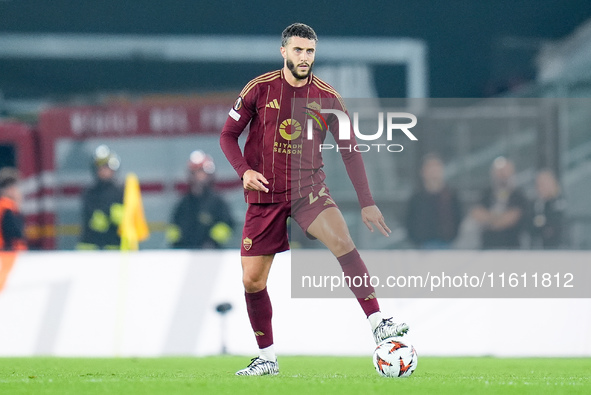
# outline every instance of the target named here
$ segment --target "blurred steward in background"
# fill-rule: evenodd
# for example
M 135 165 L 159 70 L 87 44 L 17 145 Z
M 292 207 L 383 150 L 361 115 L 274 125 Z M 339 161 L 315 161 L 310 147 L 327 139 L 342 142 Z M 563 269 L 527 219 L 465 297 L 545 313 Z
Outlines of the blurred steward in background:
M 92 161 L 92 169 L 95 177 L 94 184 L 83 193 L 82 207 L 82 235 L 76 249 L 87 250 L 95 250 L 99 249 L 118 250 L 121 242 L 118 229 L 123 217 L 123 187 L 117 183 L 116 174 L 120 166 L 120 157 L 106 145 L 100 145 L 95 150 Z
M 19 209 L 22 199 L 22 195 L 18 183 L 19 183 L 18 170 L 7 167 L 0 170 L 0 251 L 27 250 L 27 245 L 24 233 L 24 218 Z
M 198 150 L 191 153 L 188 163 L 188 181 L 189 187 L 188 191 L 177 204 L 172 215 L 171 223 L 167 229 L 166 238 L 169 244 L 174 248 L 189 249 L 212 248 L 222 248 L 232 237 L 234 222 L 227 204 L 213 189 L 215 165 L 211 156 Z
M 482 248 L 489 249 L 520 248 L 520 236 L 523 229 L 524 220 L 527 211 L 528 203 L 524 195 L 514 184 L 514 176 L 515 170 L 513 162 L 503 157 L 497 157 L 491 167 L 491 177 L 492 185 L 485 190 L 479 204 L 472 210 L 471 215 L 482 228 Z
M 538 172 L 536 179 L 536 195 L 531 205 L 528 219 L 533 248 L 557 248 L 562 246 L 563 236 L 563 226 L 564 212 L 566 205 L 564 200 L 561 196 L 561 189 L 553 173 L 549 170 L 542 170 Z
M 444 173 L 444 165 L 441 159 L 436 155 L 432 153 L 424 157 L 421 170 L 421 184 L 416 192 L 411 196 L 406 213 L 406 226 L 408 237 L 415 246 L 424 249 L 445 249 L 450 248 L 451 244 L 458 234 L 459 227 L 462 219 L 461 205 L 456 191 L 445 184 Z

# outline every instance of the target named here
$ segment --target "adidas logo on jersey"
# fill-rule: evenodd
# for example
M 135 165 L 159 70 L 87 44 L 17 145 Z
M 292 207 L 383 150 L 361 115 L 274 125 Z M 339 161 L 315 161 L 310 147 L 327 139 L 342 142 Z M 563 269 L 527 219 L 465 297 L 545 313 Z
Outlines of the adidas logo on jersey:
M 374 299 L 376 298 L 376 294 L 377 293 L 373 292 L 371 294 L 367 296 L 364 300 L 366 301 L 369 300 Z
M 265 106 L 266 108 L 279 109 L 279 105 L 277 99 L 274 99 L 274 100 L 270 102 Z
M 332 205 L 336 205 L 336 204 L 331 198 L 327 198 L 323 205 L 323 206 Z

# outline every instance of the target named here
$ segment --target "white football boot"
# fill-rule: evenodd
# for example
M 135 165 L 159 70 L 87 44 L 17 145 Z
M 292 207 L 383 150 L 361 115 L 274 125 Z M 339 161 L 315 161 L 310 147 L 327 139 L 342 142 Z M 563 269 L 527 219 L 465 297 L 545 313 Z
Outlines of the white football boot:
M 250 364 L 245 368 L 236 372 L 236 375 L 252 376 L 275 375 L 279 374 L 278 362 L 266 360 L 259 357 L 256 357 L 252 359 Z
M 393 337 L 399 337 L 404 335 L 409 331 L 409 326 L 405 323 L 393 323 L 392 318 L 382 319 L 382 320 L 375 329 L 373 335 L 376 345 L 386 339 Z

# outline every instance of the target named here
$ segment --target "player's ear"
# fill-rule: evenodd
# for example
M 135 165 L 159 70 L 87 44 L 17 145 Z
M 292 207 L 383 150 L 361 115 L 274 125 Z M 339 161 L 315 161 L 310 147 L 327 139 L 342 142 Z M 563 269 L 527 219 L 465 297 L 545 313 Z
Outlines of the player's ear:
M 286 48 L 282 46 L 281 45 L 280 50 L 281 54 L 284 59 L 286 59 Z

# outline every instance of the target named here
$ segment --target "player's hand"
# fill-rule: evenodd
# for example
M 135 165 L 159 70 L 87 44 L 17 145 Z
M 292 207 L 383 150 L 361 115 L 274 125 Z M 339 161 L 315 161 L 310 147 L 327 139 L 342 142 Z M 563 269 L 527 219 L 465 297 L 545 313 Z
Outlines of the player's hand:
M 384 236 L 389 237 L 389 233 L 391 233 L 391 231 L 387 225 L 386 225 L 384 217 L 379 209 L 376 205 L 372 205 L 363 208 L 361 213 L 362 215 L 362 219 L 365 224 L 372 233 L 374 230 L 372 224 L 376 226 L 377 228 Z
M 259 191 L 263 191 L 267 193 L 269 191 L 264 184 L 269 184 L 266 178 L 260 173 L 251 169 L 246 171 L 243 175 L 243 185 L 244 189 L 248 190 Z

